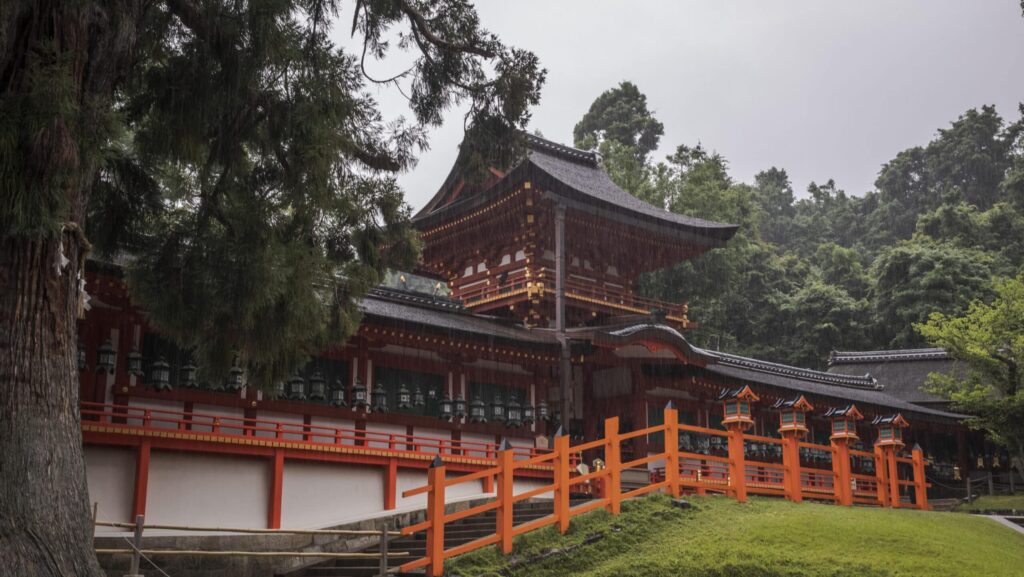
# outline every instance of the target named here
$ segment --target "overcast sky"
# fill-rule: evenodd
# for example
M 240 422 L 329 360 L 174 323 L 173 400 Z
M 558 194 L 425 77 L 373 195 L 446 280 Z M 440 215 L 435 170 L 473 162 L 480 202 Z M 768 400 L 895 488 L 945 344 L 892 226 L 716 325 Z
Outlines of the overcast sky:
M 626 79 L 636 83 L 666 130 L 657 156 L 659 160 L 680 144 L 701 143 L 725 156 L 735 179 L 750 182 L 758 171 L 774 166 L 787 169 L 798 194 L 803 194 L 809 182 L 834 178 L 841 189 L 859 195 L 870 190 L 881 165 L 906 147 L 925 143 L 968 108 L 994 103 L 1005 119 L 1016 119 L 1018 102 L 1024 101 L 1024 21 L 1018 0 L 789 0 L 655 1 L 476 0 L 482 23 L 507 43 L 534 51 L 549 74 L 530 126 L 553 140 L 572 145 L 572 128 L 600 93 Z M 410 204 L 417 210 L 436 192 L 454 161 L 462 132 L 462 111 L 452 110 L 444 127 L 431 131 L 431 149 L 423 154 L 417 167 L 400 178 Z M 387 116 L 409 115 L 403 99 L 392 90 L 372 89 Z M 342 23 L 337 38 L 339 43 L 351 47 Z M 377 63 L 383 73 L 390 63 Z

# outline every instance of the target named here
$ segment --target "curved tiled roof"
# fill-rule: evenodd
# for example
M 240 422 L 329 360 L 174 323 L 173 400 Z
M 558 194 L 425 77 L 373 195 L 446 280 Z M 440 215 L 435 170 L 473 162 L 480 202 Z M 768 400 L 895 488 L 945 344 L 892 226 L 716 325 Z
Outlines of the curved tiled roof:
M 829 359 L 829 366 L 843 364 L 866 363 L 893 362 L 924 360 L 944 360 L 952 358 L 943 348 L 920 348 L 918 349 L 888 350 L 860 351 L 831 351 Z
M 375 288 L 360 302 L 360 310 L 374 321 L 389 324 L 403 325 L 410 324 L 447 332 L 454 332 L 482 338 L 533 345 L 557 347 L 558 341 L 548 332 L 527 329 L 499 318 L 471 313 L 459 302 L 443 297 L 435 297 L 410 291 L 382 288 Z
M 447 204 L 443 203 L 458 173 L 455 168 L 442 188 L 412 220 L 421 226 L 429 227 L 486 204 L 507 190 L 509 185 L 521 180 L 532 179 L 544 184 L 546 191 L 592 208 L 600 213 L 630 219 L 638 223 L 649 223 L 668 231 L 683 233 L 714 246 L 721 246 L 735 234 L 738 225 L 720 223 L 674 213 L 644 202 L 616 185 L 602 168 L 595 153 L 566 146 L 532 135 L 526 135 L 527 155 L 522 161 L 488 189 Z
M 853 403 L 872 406 L 946 420 L 960 420 L 964 416 L 911 403 L 886 392 L 888 382 L 879 382 L 870 375 L 844 375 L 806 369 L 713 351 L 704 350 L 704 353 L 715 357 L 715 362 L 707 364 L 706 370 L 717 375 L 765 385 L 800 393 L 828 397 L 843 405 Z

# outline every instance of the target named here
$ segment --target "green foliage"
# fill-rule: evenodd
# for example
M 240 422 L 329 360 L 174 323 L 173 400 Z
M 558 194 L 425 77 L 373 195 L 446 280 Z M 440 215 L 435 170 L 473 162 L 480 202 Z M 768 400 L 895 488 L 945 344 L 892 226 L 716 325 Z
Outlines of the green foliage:
M 864 577 L 890 577 L 920 575 L 1011 577 L 1024 562 L 1024 537 L 984 518 L 959 514 L 851 507 L 809 503 L 796 504 L 777 499 L 753 497 L 746 505 L 724 497 L 687 497 L 695 507 L 687 511 L 673 508 L 669 499 L 661 495 L 624 502 L 622 514 L 614 517 L 600 510 L 573 519 L 568 534 L 563 537 L 549 527 L 516 538 L 512 556 L 506 560 L 493 546 L 452 559 L 447 565 L 448 574 L 470 577 L 497 575 L 543 577 L 599 577 L 625 575 L 641 577 L 674 577 L 682 575 L 764 577 Z M 601 534 L 602 538 L 564 554 L 512 568 L 509 563 L 582 542 L 589 535 Z
M 1024 120 L 1007 125 L 992 106 L 966 112 L 928 144 L 903 151 L 882 167 L 876 190 L 860 197 L 848 195 L 832 180 L 808 185 L 806 196 L 797 199 L 785 170 L 774 167 L 756 174 L 752 186 L 732 181 L 724 157 L 700 146 L 681 146 L 662 162 L 651 163 L 629 135 L 616 139 L 605 135 L 599 146 L 605 167 L 615 182 L 638 197 L 673 212 L 741 225 L 739 231 L 726 247 L 708 252 L 692 261 L 643 276 L 639 286 L 646 295 L 674 302 L 689 301 L 691 318 L 700 325 L 687 336 L 697 344 L 821 369 L 831 350 L 923 346 L 924 340 L 912 327 L 937 311 L 952 314 L 964 311 L 973 299 L 987 297 L 992 276 L 1016 276 L 1024 267 Z M 615 88 L 596 100 L 591 110 L 603 110 L 611 102 L 644 100 L 641 95 L 623 99 Z M 634 121 L 650 116 L 645 107 Z
M 639 161 L 645 161 L 650 153 L 655 150 L 664 131 L 663 126 L 648 109 L 646 97 L 632 82 L 622 81 L 618 87 L 607 90 L 594 101 L 588 111 L 574 129 L 574 139 L 577 147 L 588 149 L 596 148 L 604 141 L 611 140 L 631 148 Z
M 235 361 L 248 369 L 250 382 L 264 386 L 284 377 L 315 352 L 352 334 L 359 322 L 358 300 L 392 266 L 410 266 L 418 255 L 418 245 L 395 173 L 410 168 L 426 143 L 426 128 L 439 125 L 446 110 L 467 103 L 462 161 L 468 169 L 504 164 L 523 151 L 521 134 L 546 75 L 534 54 L 505 45 L 482 26 L 472 5 L 464 0 L 353 0 L 352 47 L 333 46 L 329 34 L 339 15 L 337 0 L 259 0 L 247 2 L 168 0 L 137 4 L 132 26 L 116 29 L 118 46 L 129 46 L 132 60 L 112 58 L 85 65 L 76 52 L 60 53 L 42 37 L 19 59 L 0 54 L 0 62 L 18 78 L 0 93 L 0 167 L 2 231 L 6 235 L 49 235 L 68 223 L 83 228 L 102 255 L 131 254 L 128 276 L 133 295 L 150 315 L 150 322 L 194 353 L 207 378 L 218 378 Z M 412 119 L 387 122 L 369 93 L 369 84 L 396 85 L 409 99 Z M 410 69 L 391 79 L 371 79 L 366 66 L 397 51 L 409 53 Z M 105 3 L 78 2 L 82 14 L 108 14 Z M 50 15 L 25 13 L 22 22 L 48 21 Z M 108 72 L 105 84 L 82 72 Z M 104 42 L 102 26 L 88 29 Z
M 928 383 L 930 390 L 953 401 L 954 406 L 972 415 L 968 422 L 973 427 L 984 430 L 997 443 L 1007 448 L 1014 457 L 1018 468 L 1024 470 L 1024 367 L 1020 367 L 1024 361 L 1024 275 L 995 283 L 995 296 L 991 303 L 976 299 L 963 315 L 933 312 L 926 322 L 915 325 L 920 334 L 935 346 L 943 347 L 955 358 L 964 362 L 963 374 L 931 374 Z
M 928 239 L 913 239 L 884 250 L 877 258 L 872 268 L 872 277 L 875 281 L 871 290 L 876 321 L 877 341 L 895 348 L 909 348 L 924 345 L 922 337 L 914 331 L 913 324 L 925 321 L 933 311 L 946 311 L 953 314 L 966 310 L 972 301 L 987 295 L 992 274 L 990 257 L 981 251 L 959 247 L 950 243 L 938 243 Z

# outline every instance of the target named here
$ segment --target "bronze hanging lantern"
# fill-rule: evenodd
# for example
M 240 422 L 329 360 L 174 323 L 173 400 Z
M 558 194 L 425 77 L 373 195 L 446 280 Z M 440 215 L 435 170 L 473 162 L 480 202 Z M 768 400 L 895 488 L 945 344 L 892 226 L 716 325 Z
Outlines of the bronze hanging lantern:
M 449 396 L 446 393 L 439 404 L 439 418 L 446 421 L 452 420 L 453 416 L 453 402 Z
M 336 382 L 334 387 L 331 391 L 330 398 L 332 405 L 336 407 L 347 407 L 347 402 L 346 387 L 342 380 L 338 379 Z
M 238 391 L 243 387 L 244 381 L 244 372 L 242 368 L 235 363 L 229 370 L 229 374 L 226 383 L 225 388 L 230 391 Z
M 191 361 L 180 368 L 180 385 L 187 388 L 198 388 L 197 375 L 197 367 Z
M 361 380 L 357 377 L 353 386 L 352 393 L 352 404 L 354 409 L 361 410 L 365 410 L 368 406 L 368 392 L 366 386 L 362 384 Z
M 467 413 L 467 402 L 463 395 L 460 394 L 456 396 L 453 405 L 453 415 L 455 419 L 462 419 L 466 417 Z
M 170 382 L 170 366 L 162 357 L 151 366 L 151 383 L 157 391 L 169 390 L 172 388 Z
M 106 372 L 112 374 L 114 373 L 116 364 L 116 352 L 113 347 L 111 342 L 108 338 L 98 349 L 97 354 L 97 363 L 96 368 L 97 372 Z
M 144 373 L 142 368 L 143 358 L 141 354 L 137 349 L 133 349 L 127 356 L 127 374 L 138 377 L 143 377 Z
M 387 400 L 388 395 L 383 383 L 378 381 L 371 394 L 373 410 L 377 412 L 387 412 L 388 410 Z
M 290 378 L 288 382 L 289 398 L 293 400 L 306 400 L 305 381 L 301 375 L 296 374 Z

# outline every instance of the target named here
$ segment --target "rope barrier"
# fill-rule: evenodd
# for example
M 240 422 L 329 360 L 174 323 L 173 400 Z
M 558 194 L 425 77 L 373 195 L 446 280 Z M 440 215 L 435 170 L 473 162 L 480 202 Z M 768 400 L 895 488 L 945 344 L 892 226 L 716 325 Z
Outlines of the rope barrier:
M 226 557 L 307 557 L 330 558 L 367 558 L 374 559 L 382 557 L 380 553 L 356 553 L 308 552 L 264 551 L 242 551 L 178 550 L 151 550 L 145 549 L 138 552 L 143 555 L 179 556 L 179 555 L 213 557 L 221 556 Z M 129 549 L 95 549 L 96 554 L 134 554 L 135 548 Z M 408 556 L 409 552 L 395 552 L 387 554 L 390 557 Z
M 354 536 L 381 536 L 381 531 L 361 530 L 315 530 L 293 529 L 264 529 L 221 527 L 198 527 L 174 525 L 152 524 L 144 524 L 143 529 L 171 530 L 203 532 L 249 533 L 254 534 L 285 534 L 308 535 L 331 535 Z M 135 523 L 115 522 L 97 522 L 96 525 L 110 527 L 134 529 Z M 401 536 L 399 531 L 389 531 L 387 536 Z

